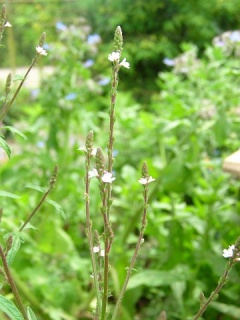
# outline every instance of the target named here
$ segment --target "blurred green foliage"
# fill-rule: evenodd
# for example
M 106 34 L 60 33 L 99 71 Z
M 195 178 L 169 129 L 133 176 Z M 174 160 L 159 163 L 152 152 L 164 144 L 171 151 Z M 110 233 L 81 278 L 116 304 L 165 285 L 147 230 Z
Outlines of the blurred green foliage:
M 239 147 L 239 132 L 240 114 L 239 110 L 240 82 L 239 57 L 233 55 L 210 45 L 213 36 L 223 30 L 231 28 L 239 23 L 236 9 L 240 4 L 236 1 L 151 1 L 147 3 L 140 1 L 85 1 L 84 6 L 93 30 L 83 18 L 72 24 L 63 23 L 69 16 L 54 10 L 56 2 L 51 4 L 48 11 L 41 4 L 33 3 L 30 10 L 40 30 L 43 15 L 47 21 L 52 16 L 62 22 L 49 38 L 48 62 L 56 65 L 55 73 L 44 80 L 38 97 L 29 97 L 27 91 L 13 108 L 12 115 L 17 114 L 16 127 L 22 130 L 26 139 L 14 135 L 13 158 L 0 165 L 1 188 L 10 193 L 0 194 L 3 211 L 2 232 L 16 231 L 41 196 L 41 187 L 45 187 L 53 166 L 58 162 L 59 174 L 58 184 L 49 198 L 55 202 L 46 203 L 32 222 L 37 230 L 31 228 L 24 233 L 25 240 L 13 264 L 14 276 L 25 300 L 42 320 L 64 320 L 89 319 L 94 301 L 94 293 L 90 276 L 91 270 L 85 231 L 84 186 L 84 154 L 77 150 L 82 144 L 89 130 L 94 129 L 96 147 L 106 145 L 106 130 L 108 123 L 108 86 L 110 71 L 106 56 L 111 50 L 109 45 L 103 46 L 92 32 L 99 32 L 104 39 L 110 39 L 117 24 L 122 25 L 126 41 L 124 52 L 130 59 L 133 70 L 130 78 L 125 71 L 121 73 L 117 105 L 115 183 L 112 221 L 115 237 L 111 262 L 111 291 L 114 301 L 124 277 L 136 238 L 142 207 L 142 190 L 138 182 L 142 160 L 148 160 L 150 174 L 157 179 L 151 186 L 150 205 L 145 241 L 141 248 L 139 259 L 125 298 L 120 319 L 139 319 L 157 320 L 161 312 L 166 309 L 168 320 L 191 320 L 199 307 L 199 294 L 203 291 L 207 297 L 216 286 L 225 264 L 221 249 L 233 243 L 239 234 L 239 181 L 222 171 L 222 159 Z M 236 267 L 218 299 L 209 308 L 205 315 L 206 320 L 219 319 L 239 319 L 239 266 Z M 93 180 L 91 200 L 94 224 L 97 228 L 100 224 L 97 184 Z M 161 72 L 163 56 L 174 57 L 182 51 L 172 70 Z M 25 43 L 35 42 L 36 32 L 30 24 L 26 31 Z M 84 9 L 81 3 L 68 3 L 73 6 L 76 14 Z M 147 96 L 148 104 L 147 108 L 138 98 L 143 95 Z M 17 7 L 22 20 L 30 18 Z M 180 44 L 183 40 L 193 42 L 201 48 L 193 45 Z M 9 287 L 3 286 L 3 292 L 9 295 Z M 37 5 L 43 9 L 34 12 Z M 178 61 L 185 63 L 178 68 Z

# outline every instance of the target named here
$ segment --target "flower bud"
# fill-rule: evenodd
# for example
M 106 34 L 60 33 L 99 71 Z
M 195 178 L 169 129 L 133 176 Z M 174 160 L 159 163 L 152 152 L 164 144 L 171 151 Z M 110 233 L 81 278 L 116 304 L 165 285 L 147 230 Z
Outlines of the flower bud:
M 39 47 L 43 47 L 44 44 L 46 40 L 46 34 L 47 33 L 43 32 L 39 40 Z
M 149 174 L 148 176 L 148 167 L 146 161 L 144 161 L 142 167 L 142 177 L 144 178 L 148 178 Z
M 99 171 L 99 173 L 101 177 L 103 173 L 105 168 L 105 163 L 104 156 L 102 152 L 101 148 L 97 148 L 96 157 L 95 156 L 96 162 L 96 166 L 98 173 Z
M 88 133 L 85 144 L 87 150 L 92 150 L 93 146 L 93 132 L 92 130 Z
M 114 50 L 115 52 L 119 52 L 120 54 L 120 56 L 123 49 L 123 38 L 122 31 L 120 26 L 119 25 L 116 29 L 114 36 Z

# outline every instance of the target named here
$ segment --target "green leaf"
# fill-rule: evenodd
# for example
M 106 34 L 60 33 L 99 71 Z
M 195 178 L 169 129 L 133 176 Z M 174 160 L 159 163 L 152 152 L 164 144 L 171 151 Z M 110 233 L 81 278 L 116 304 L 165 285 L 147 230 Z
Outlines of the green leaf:
M 5 140 L 1 135 L 0 138 L 0 147 L 5 150 L 5 151 L 9 158 L 10 158 L 11 154 L 11 151 L 8 145 Z
M 27 315 L 29 320 L 37 320 L 37 318 L 34 313 L 30 307 L 27 307 Z
M 18 232 L 14 234 L 13 235 L 13 240 L 11 248 L 8 252 L 6 257 L 8 265 L 11 266 L 11 264 L 12 264 L 16 254 L 19 250 L 22 242 L 21 236 L 19 232 Z
M 62 218 L 64 218 L 65 220 L 66 216 L 65 213 L 61 206 L 59 204 L 52 200 L 48 199 L 46 199 L 46 202 L 50 204 L 55 208 L 57 212 L 61 214 Z
M 16 199 L 18 199 L 20 196 L 17 195 L 3 190 L 0 190 L 0 197 L 6 197 Z
M 179 266 L 173 270 L 168 271 L 148 270 L 144 270 L 137 274 L 133 275 L 129 282 L 127 289 L 132 289 L 143 285 L 149 287 L 168 286 L 180 281 L 186 281 L 188 277 L 189 271 L 187 270 L 189 269 L 184 266 Z
M 15 75 L 13 79 L 13 83 L 15 81 L 21 81 L 25 79 L 25 77 L 21 75 Z
M 10 300 L 1 295 L 0 296 L 0 310 L 1 310 L 11 318 L 9 319 L 16 320 L 24 320 L 23 316 L 17 308 L 15 304 Z
M 11 126 L 5 126 L 2 128 L 9 130 L 10 132 L 19 136 L 25 140 L 27 140 L 26 134 L 25 136 L 22 132 L 15 128 Z

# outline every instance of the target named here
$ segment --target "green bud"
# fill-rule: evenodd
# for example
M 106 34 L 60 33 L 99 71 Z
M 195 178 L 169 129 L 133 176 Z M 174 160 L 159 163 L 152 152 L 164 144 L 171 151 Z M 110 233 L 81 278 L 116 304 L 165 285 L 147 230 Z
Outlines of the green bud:
M 6 80 L 5 90 L 5 94 L 8 95 L 10 93 L 11 85 L 12 78 L 11 73 L 9 73 Z
M 1 18 L 4 22 L 6 19 L 6 7 L 3 3 L 1 11 Z
M 39 40 L 39 46 L 42 47 L 43 47 L 44 44 L 46 40 L 46 34 L 44 31 Z
M 54 168 L 54 170 L 50 180 L 50 185 L 51 189 L 56 183 L 58 174 L 58 167 L 57 164 Z
M 85 144 L 87 150 L 90 150 L 88 149 L 92 150 L 93 146 L 93 132 L 92 130 L 88 133 Z
M 123 49 L 123 38 L 122 31 L 120 26 L 119 25 L 116 29 L 114 36 L 114 51 L 117 52 L 117 50 L 120 54 L 120 56 Z
M 148 178 L 149 176 L 148 171 L 148 167 L 146 161 L 144 161 L 142 167 L 142 177 L 144 178 Z
M 238 253 L 239 251 L 240 253 L 240 237 L 238 237 L 235 243 L 235 247 Z
M 101 148 L 97 148 L 96 157 L 95 156 L 96 162 L 96 168 L 100 175 L 102 175 L 104 171 L 105 167 L 105 163 L 104 156 L 102 152 Z

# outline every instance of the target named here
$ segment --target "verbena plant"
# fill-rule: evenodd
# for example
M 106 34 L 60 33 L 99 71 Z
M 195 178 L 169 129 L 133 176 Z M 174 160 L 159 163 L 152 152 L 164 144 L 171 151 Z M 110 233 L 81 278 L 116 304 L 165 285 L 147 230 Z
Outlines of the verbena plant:
M 145 161 L 142 167 L 142 177 L 138 180 L 143 187 L 143 205 L 141 225 L 136 245 L 129 265 L 126 269 L 126 276 L 118 296 L 112 295 L 110 290 L 111 260 L 110 252 L 114 244 L 114 232 L 112 224 L 112 210 L 114 202 L 113 198 L 114 190 L 113 186 L 115 182 L 114 171 L 114 148 L 115 136 L 114 132 L 116 117 L 115 111 L 118 85 L 118 76 L 119 72 L 122 67 L 129 68 L 130 66 L 126 59 L 121 60 L 123 45 L 122 33 L 119 26 L 116 30 L 114 38 L 114 48 L 112 53 L 108 57 L 112 64 L 112 75 L 110 97 L 109 120 L 109 130 L 107 148 L 106 146 L 107 154 L 105 157 L 101 148 L 94 148 L 93 131 L 90 131 L 86 139 L 85 145 L 81 148 L 85 154 L 85 193 L 86 233 L 88 241 L 92 266 L 92 276 L 96 297 L 96 303 L 92 318 L 96 320 L 115 319 L 123 319 L 124 315 L 121 309 L 121 303 L 127 287 L 140 247 L 143 242 L 143 237 L 147 221 L 147 214 L 149 191 L 149 183 L 155 180 L 149 175 L 147 163 Z M 0 296 L 0 309 L 12 319 L 36 320 L 37 318 L 30 307 L 25 308 L 12 274 L 10 268 L 16 253 L 19 249 L 23 238 L 22 231 L 31 226 L 30 221 L 37 211 L 41 206 L 56 182 L 57 169 L 56 167 L 50 180 L 50 184 L 34 210 L 32 210 L 25 222 L 20 226 L 18 230 L 5 235 L 5 249 L 0 244 L 0 255 L 2 262 L 2 267 L 1 271 L 10 286 L 15 299 L 16 305 L 6 296 Z M 199 319 L 210 303 L 220 291 L 227 280 L 230 271 L 239 258 L 240 245 L 238 240 L 235 245 L 231 246 L 223 252 L 224 257 L 229 258 L 225 271 L 216 288 L 207 299 L 201 293 L 200 302 L 200 308 L 193 320 Z M 20 83 L 12 97 L 13 98 L 9 98 L 11 83 L 11 76 L 6 80 L 5 92 L 2 97 L 1 120 L 2 121 L 14 102 L 25 80 L 31 69 L 37 62 L 41 55 L 46 55 L 46 51 L 43 48 L 45 37 L 44 33 L 36 49 L 36 55 L 32 63 L 25 76 L 21 79 L 19 79 Z M 99 181 L 100 207 L 99 215 L 102 219 L 102 226 L 96 230 L 94 220 L 96 214 L 91 205 L 91 199 L 94 198 L 90 183 L 94 177 Z M 3 6 L 1 19 L 1 37 L 6 27 L 11 27 L 6 18 L 5 6 Z M 1 137 L 1 145 L 10 157 L 10 150 L 2 135 Z M 166 312 L 162 312 L 160 318 L 163 320 L 167 318 Z M 41 318 L 47 319 L 48 315 L 42 310 Z M 13 129 L 2 125 L 1 129 Z M 111 303 L 108 302 L 111 297 Z

